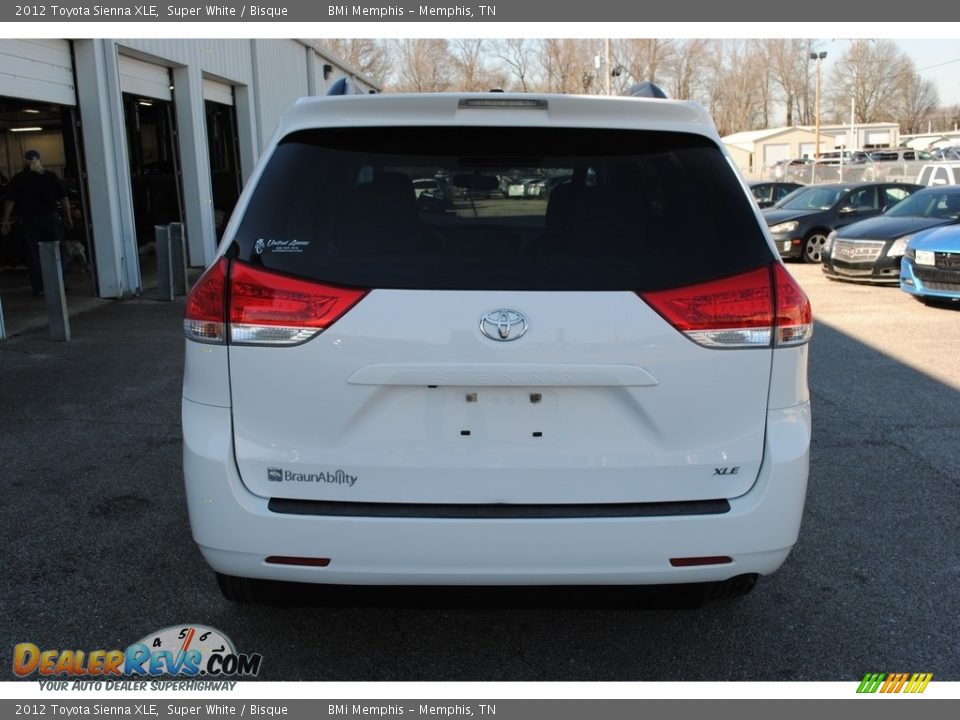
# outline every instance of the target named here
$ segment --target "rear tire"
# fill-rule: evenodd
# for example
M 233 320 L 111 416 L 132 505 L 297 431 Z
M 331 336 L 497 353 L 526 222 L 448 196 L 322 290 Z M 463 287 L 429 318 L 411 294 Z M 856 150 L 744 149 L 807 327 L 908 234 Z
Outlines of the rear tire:
M 720 600 L 730 600 L 740 598 L 749 594 L 755 586 L 758 578 L 758 574 L 746 574 L 733 577 L 728 580 L 705 584 L 704 591 L 704 604 Z
M 258 597 L 258 592 L 257 581 L 251 579 L 232 576 L 219 573 L 216 573 L 217 582 L 221 592 L 225 599 L 235 603 L 244 604 L 256 602 Z
M 758 577 L 755 573 L 733 577 L 724 581 L 655 586 L 650 591 L 650 605 L 656 609 L 699 610 L 717 601 L 731 600 L 742 597 L 750 593 L 755 585 Z

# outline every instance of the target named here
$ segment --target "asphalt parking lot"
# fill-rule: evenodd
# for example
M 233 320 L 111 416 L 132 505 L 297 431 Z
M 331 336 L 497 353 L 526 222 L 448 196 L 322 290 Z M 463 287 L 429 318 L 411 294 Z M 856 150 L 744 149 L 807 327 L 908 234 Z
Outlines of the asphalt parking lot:
M 744 599 L 695 610 L 668 610 L 626 591 L 368 591 L 335 595 L 325 605 L 308 596 L 297 607 L 237 606 L 224 601 L 189 535 L 180 470 L 179 394 L 182 366 L 181 303 L 168 304 L 143 300 L 115 303 L 73 319 L 73 343 L 55 344 L 36 331 L 0 343 L 0 539 L 5 573 L 0 598 L 0 649 L 29 641 L 43 648 L 121 649 L 156 629 L 196 622 L 223 630 L 240 650 L 264 655 L 263 680 L 858 680 L 867 672 L 932 672 L 936 680 L 960 680 L 960 349 L 960 309 L 927 308 L 895 288 L 843 285 L 825 280 L 817 267 L 791 264 L 814 303 L 817 326 L 811 350 L 810 377 L 815 425 L 808 501 L 800 542 L 784 567 Z

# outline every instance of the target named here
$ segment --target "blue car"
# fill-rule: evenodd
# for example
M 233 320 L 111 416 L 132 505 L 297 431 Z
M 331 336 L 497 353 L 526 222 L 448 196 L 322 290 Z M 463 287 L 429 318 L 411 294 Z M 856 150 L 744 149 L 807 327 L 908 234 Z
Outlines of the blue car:
M 918 233 L 908 242 L 905 254 L 901 261 L 900 288 L 910 294 L 925 302 L 940 302 L 949 301 L 960 302 L 960 225 L 950 225 L 935 228 Z

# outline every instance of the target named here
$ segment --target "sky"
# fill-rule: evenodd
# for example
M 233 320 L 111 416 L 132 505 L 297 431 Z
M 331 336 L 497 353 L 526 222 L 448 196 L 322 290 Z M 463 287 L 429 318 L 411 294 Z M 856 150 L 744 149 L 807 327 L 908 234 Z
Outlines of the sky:
M 948 106 L 960 104 L 960 39 L 902 39 L 892 38 L 899 48 L 908 54 L 914 60 L 917 69 L 923 77 L 934 82 L 938 89 L 941 105 Z M 818 48 L 829 53 L 823 64 L 824 74 L 830 74 L 833 62 L 840 58 L 849 45 L 849 40 L 841 39 L 820 39 Z

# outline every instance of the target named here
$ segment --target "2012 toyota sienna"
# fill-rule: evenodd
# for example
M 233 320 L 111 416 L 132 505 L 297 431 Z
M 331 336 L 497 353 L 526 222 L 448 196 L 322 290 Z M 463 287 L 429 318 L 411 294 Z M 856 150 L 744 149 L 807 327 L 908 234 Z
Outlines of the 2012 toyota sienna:
M 365 95 L 303 99 L 286 114 L 237 204 L 217 256 L 186 300 L 183 419 L 186 496 L 194 537 L 228 599 L 248 600 L 255 580 L 378 585 L 710 584 L 716 595 L 741 595 L 783 563 L 797 539 L 806 492 L 811 421 L 805 368 L 812 325 L 810 303 L 781 260 L 707 113 L 697 104 L 657 99 L 505 94 Z M 496 192 L 500 178 L 520 173 L 558 180 L 548 196 L 517 202 Z M 447 206 L 417 204 L 414 178 L 448 177 L 455 199 Z

